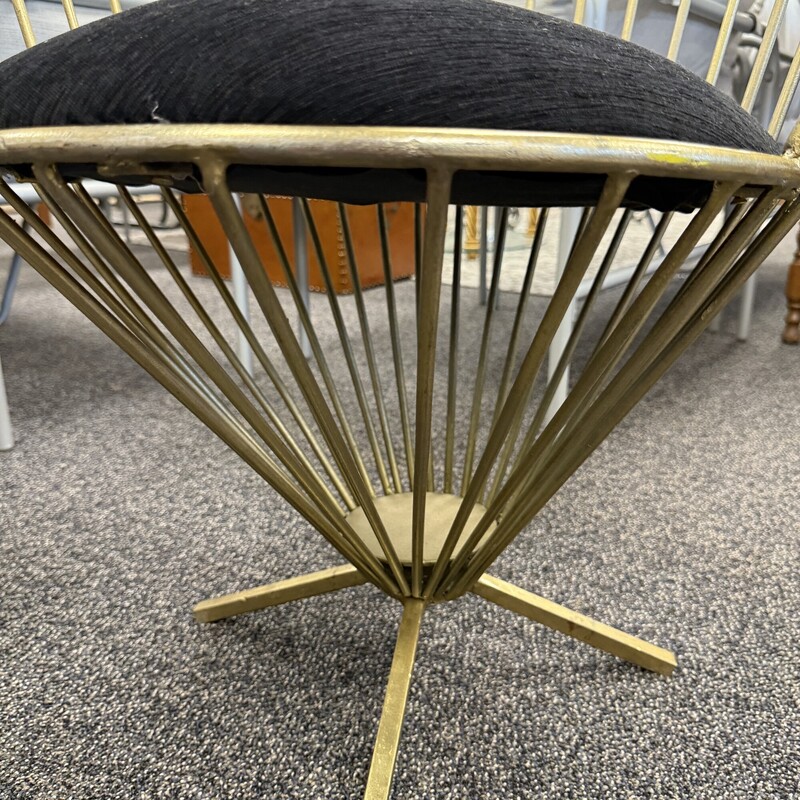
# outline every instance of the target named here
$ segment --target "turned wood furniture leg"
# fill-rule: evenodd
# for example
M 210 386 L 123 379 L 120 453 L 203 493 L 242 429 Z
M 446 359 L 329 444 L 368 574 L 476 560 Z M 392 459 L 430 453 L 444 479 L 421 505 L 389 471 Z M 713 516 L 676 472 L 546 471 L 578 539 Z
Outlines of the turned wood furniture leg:
M 798 231 L 798 247 L 788 273 L 786 288 L 787 308 L 786 324 L 783 334 L 784 343 L 796 344 L 800 343 L 800 231 Z

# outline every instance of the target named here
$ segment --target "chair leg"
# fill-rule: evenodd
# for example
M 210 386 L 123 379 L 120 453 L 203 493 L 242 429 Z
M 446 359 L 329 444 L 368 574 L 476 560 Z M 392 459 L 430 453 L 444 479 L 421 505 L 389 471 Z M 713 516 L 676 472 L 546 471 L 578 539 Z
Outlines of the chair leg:
M 0 451 L 12 450 L 14 444 L 14 440 L 9 411 L 2 370 L 2 366 L 0 363 Z
M 245 613 L 363 584 L 367 581 L 356 568 L 350 565 L 343 565 L 279 582 L 202 601 L 194 607 L 193 612 L 195 619 L 200 622 L 213 622 Z
M 743 287 L 741 296 L 739 320 L 737 330 L 737 340 L 744 342 L 749 338 L 751 328 L 753 308 L 755 301 L 755 294 L 757 278 L 757 273 L 754 273 L 747 281 Z
M 627 661 L 649 670 L 665 675 L 670 675 L 676 666 L 675 655 L 671 652 L 606 625 L 504 581 L 483 574 L 471 591 L 494 603 Z
M 788 310 L 785 320 L 786 325 L 782 337 L 784 342 L 790 344 L 800 344 L 800 231 L 798 237 L 798 247 L 788 273 L 786 289 L 787 306 Z
M 364 800 L 387 800 L 389 796 L 400 739 L 411 678 L 413 670 L 422 617 L 425 607 L 425 601 L 410 597 L 405 602 L 381 717 L 365 793 Z
M 22 260 L 19 254 L 15 253 L 12 258 L 5 286 L 0 304 L 0 325 L 4 324 L 7 320 L 10 313 L 18 279 L 21 270 Z M 23 230 L 27 230 L 27 224 L 23 222 Z

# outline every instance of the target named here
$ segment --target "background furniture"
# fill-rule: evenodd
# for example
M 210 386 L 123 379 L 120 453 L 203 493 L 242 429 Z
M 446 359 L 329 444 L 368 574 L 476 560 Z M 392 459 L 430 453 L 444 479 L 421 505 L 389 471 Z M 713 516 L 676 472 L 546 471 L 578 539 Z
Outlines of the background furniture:
M 374 225 L 376 210 L 373 206 L 354 207 L 350 212 L 354 251 L 358 262 L 362 287 L 367 288 L 383 283 L 385 279 L 380 236 Z M 326 259 L 331 266 L 330 277 L 337 293 L 351 293 L 354 289 L 347 262 L 343 231 L 339 223 L 335 202 L 316 201 L 311 204 L 318 223 L 322 246 Z M 415 208 L 413 204 L 396 203 L 385 207 L 391 270 L 394 279 L 408 278 L 414 273 L 414 241 Z M 231 278 L 231 261 L 227 239 L 207 197 L 186 195 L 183 201 L 188 219 L 197 231 L 203 246 L 223 277 Z M 282 264 L 275 255 L 271 237 L 265 225 L 257 196 L 245 195 L 242 202 L 245 220 L 270 279 L 277 285 L 287 286 Z M 268 203 L 274 217 L 277 233 L 287 244 L 287 258 L 295 264 L 292 200 L 288 198 L 268 198 Z M 309 267 L 308 286 L 315 291 L 326 291 L 326 280 L 313 254 Z M 190 243 L 190 263 L 195 274 L 206 275 L 208 271 L 198 250 Z M 305 251 L 314 248 L 309 233 L 305 232 Z
M 785 328 L 783 334 L 783 341 L 788 344 L 798 344 L 800 340 L 800 231 L 798 237 L 798 249 L 788 271 L 786 287 L 786 296 L 788 309 L 785 322 Z
M 0 62 L 26 48 L 25 35 L 29 36 L 27 42 L 44 41 L 54 36 L 65 32 L 79 23 L 87 23 L 108 15 L 110 6 L 107 0 L 80 0 L 69 4 L 70 10 L 65 15 L 65 8 L 59 0 L 31 0 L 25 7 L 29 27 L 26 35 L 18 22 L 11 0 L 1 0 L 0 5 Z M 0 452 L 13 448 L 14 440 L 3 374 L 0 366 Z M 0 303 L 0 326 L 6 321 L 10 313 L 21 260 L 16 255 L 11 265 Z M 90 191 L 95 190 L 95 198 L 104 199 L 117 193 L 111 185 L 94 182 L 87 187 Z M 154 0 L 119 0 L 120 8 L 131 8 Z M 36 195 L 31 187 L 23 187 L 21 191 L 27 202 L 35 202 Z

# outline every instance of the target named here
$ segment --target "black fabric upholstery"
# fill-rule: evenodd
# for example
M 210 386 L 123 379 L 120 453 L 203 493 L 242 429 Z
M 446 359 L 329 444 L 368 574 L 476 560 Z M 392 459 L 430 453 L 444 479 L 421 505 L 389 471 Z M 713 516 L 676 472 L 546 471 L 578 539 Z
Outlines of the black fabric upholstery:
M 642 48 L 586 28 L 488 0 L 161 0 L 66 33 L 0 64 L 0 128 L 131 123 L 235 122 L 330 125 L 417 126 L 569 132 L 661 138 L 777 153 L 779 145 L 735 103 L 686 70 Z M 377 199 L 418 199 L 423 183 L 414 175 L 362 173 L 358 176 L 264 169 L 237 173 L 242 188 L 333 196 L 361 203 Z M 549 198 L 581 204 L 596 193 L 598 180 L 564 175 L 508 180 L 506 175 L 461 176 L 459 201 L 542 205 Z M 696 202 L 704 187 L 685 181 L 639 181 L 637 203 L 666 207 Z

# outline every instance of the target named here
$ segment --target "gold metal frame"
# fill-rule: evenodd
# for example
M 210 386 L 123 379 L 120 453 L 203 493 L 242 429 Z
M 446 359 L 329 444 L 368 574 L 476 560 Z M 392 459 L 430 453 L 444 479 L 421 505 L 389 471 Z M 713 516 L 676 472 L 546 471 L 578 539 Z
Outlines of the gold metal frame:
M 676 142 L 610 137 L 492 131 L 219 125 L 150 125 L 1 131 L 0 164 L 33 180 L 40 197 L 60 226 L 55 234 L 3 179 L 0 194 L 14 213 L 0 212 L 0 237 L 226 443 L 339 552 L 345 565 L 201 602 L 193 610 L 198 621 L 209 622 L 368 582 L 401 603 L 403 611 L 365 795 L 370 800 L 388 799 L 424 610 L 430 603 L 452 601 L 469 592 L 658 674 L 669 675 L 677 664 L 674 654 L 488 575 L 490 566 L 727 302 L 800 217 L 800 169 L 796 142 L 783 158 Z M 257 200 L 289 289 L 272 287 L 227 181 L 230 165 L 415 169 L 427 175 L 425 224 L 416 225 L 415 331 L 402 329 L 402 299 L 392 284 L 386 217 L 381 206 L 376 213 L 386 285 L 367 294 L 360 284 L 346 206 L 338 207 L 353 286 L 358 336 L 348 331 L 342 301 L 329 291 L 326 302 L 338 343 L 322 345 L 313 322 L 320 308 L 306 309 L 292 264 L 264 197 Z M 595 207 L 586 210 L 560 283 L 532 333 L 527 333 L 530 291 L 551 209 L 540 209 L 511 329 L 500 332 L 495 312 L 507 215 L 501 211 L 491 288 L 475 357 L 464 360 L 461 272 L 464 226 L 462 209 L 456 210 L 452 282 L 446 299 L 442 280 L 451 180 L 459 170 L 599 174 L 605 184 Z M 630 182 L 638 177 L 707 181 L 713 189 L 648 280 L 648 270 L 675 214 L 664 213 L 569 394 L 550 420 L 546 415 L 555 388 L 577 344 L 631 216 L 621 208 Z M 120 193 L 173 281 L 170 290 L 158 286 L 79 183 L 64 179 L 70 164 L 92 165 L 100 176 L 123 183 L 132 177 L 158 184 L 213 281 L 219 302 L 203 304 L 125 188 Z M 188 175 L 198 175 L 244 272 L 263 319 L 252 322 L 237 305 L 182 207 L 173 186 Z M 601 262 L 561 361 L 550 381 L 540 374 L 547 349 L 595 258 Z M 789 0 L 776 0 L 741 104 L 753 108 Z M 692 274 L 676 289 L 672 279 L 715 219 L 727 209 L 726 220 Z M 714 84 L 735 24 L 738 1 L 728 0 L 706 76 Z M 800 78 L 800 55 L 795 56 L 768 127 L 779 131 Z M 676 59 L 690 8 L 690 0 L 679 0 L 667 58 Z M 329 276 L 312 207 L 300 205 L 321 272 Z M 26 46 L 36 42 L 24 0 L 12 0 Z M 232 341 L 242 337 L 253 351 L 255 370 L 242 362 Z M 628 1 L 621 37 L 631 38 L 638 2 Z M 390 364 L 379 363 L 373 345 L 382 334 L 392 355 Z M 382 324 L 369 315 L 369 301 L 382 292 Z M 72 0 L 62 0 L 69 28 L 79 25 Z M 297 321 L 312 350 L 307 361 L 291 320 Z M 488 375 L 493 358 L 504 367 L 495 386 Z M 478 216 L 472 208 L 465 226 L 474 240 Z M 575 22 L 583 23 L 586 0 L 575 0 Z M 456 441 L 466 443 L 460 464 Z
M 468 591 L 649 670 L 668 675 L 676 665 L 675 655 L 486 574 L 494 561 L 689 344 L 800 218 L 800 168 L 794 154 L 779 157 L 669 142 L 613 138 L 473 131 L 168 125 L 4 131 L 0 139 L 0 161 L 35 177 L 36 188 L 64 232 L 61 239 L 2 180 L 0 194 L 16 215 L 0 212 L 0 236 L 239 455 L 337 550 L 348 565 L 199 603 L 194 616 L 206 622 L 368 582 L 404 604 L 398 639 L 365 797 L 388 798 L 423 611 L 429 603 L 451 601 Z M 416 341 L 400 328 L 398 296 L 391 281 L 367 294 L 360 285 L 346 206 L 338 206 L 355 292 L 359 336 L 348 331 L 340 297 L 329 291 L 326 303 L 339 340 L 335 352 L 321 344 L 267 203 L 260 199 L 265 224 L 285 271 L 288 291 L 272 287 L 226 179 L 233 164 L 423 169 L 428 177 L 425 226 L 417 226 Z M 439 319 L 451 178 L 459 169 L 500 171 L 590 173 L 606 176 L 597 205 L 587 213 L 559 285 L 528 341 L 523 333 L 529 290 L 549 214 L 542 209 L 511 332 L 500 338 L 494 313 L 502 251 L 500 247 L 473 371 L 465 375 L 458 342 L 463 323 L 460 275 L 462 214 L 457 214 L 449 319 Z M 620 209 L 631 181 L 638 176 L 708 180 L 711 192 L 648 282 L 637 269 L 564 404 L 548 423 L 542 416 L 558 374 L 548 384 L 539 377 L 545 353 L 594 257 L 612 260 L 630 215 Z M 161 184 L 164 196 L 202 258 L 220 297 L 214 308 L 202 303 L 126 190 L 120 192 L 172 279 L 174 296 L 157 285 L 80 185 L 63 179 L 70 164 L 91 164 L 107 178 L 136 175 Z M 169 184 L 193 172 L 200 175 L 273 339 L 269 342 L 239 310 Z M 675 273 L 720 212 L 731 202 L 736 206 L 695 272 L 665 301 Z M 389 371 L 375 359 L 376 328 L 366 307 L 377 291 L 385 297 L 387 344 L 393 355 Z M 311 205 L 301 204 L 322 274 L 329 273 Z M 250 342 L 259 370 L 248 372 L 230 340 L 239 332 Z M 385 216 L 379 205 L 376 215 L 387 279 L 392 277 Z M 305 358 L 289 318 L 298 318 L 311 346 L 311 362 Z M 498 385 L 491 386 L 486 373 L 493 357 L 505 365 Z M 663 224 L 643 252 L 642 264 L 653 256 Z M 611 226 L 618 231 L 603 256 L 600 240 Z M 445 393 L 444 416 L 433 414 L 436 393 Z M 584 303 L 582 318 L 596 310 L 592 292 Z M 463 464 L 457 464 L 455 443 L 466 442 Z M 358 418 L 348 417 L 346 399 L 359 410 Z

